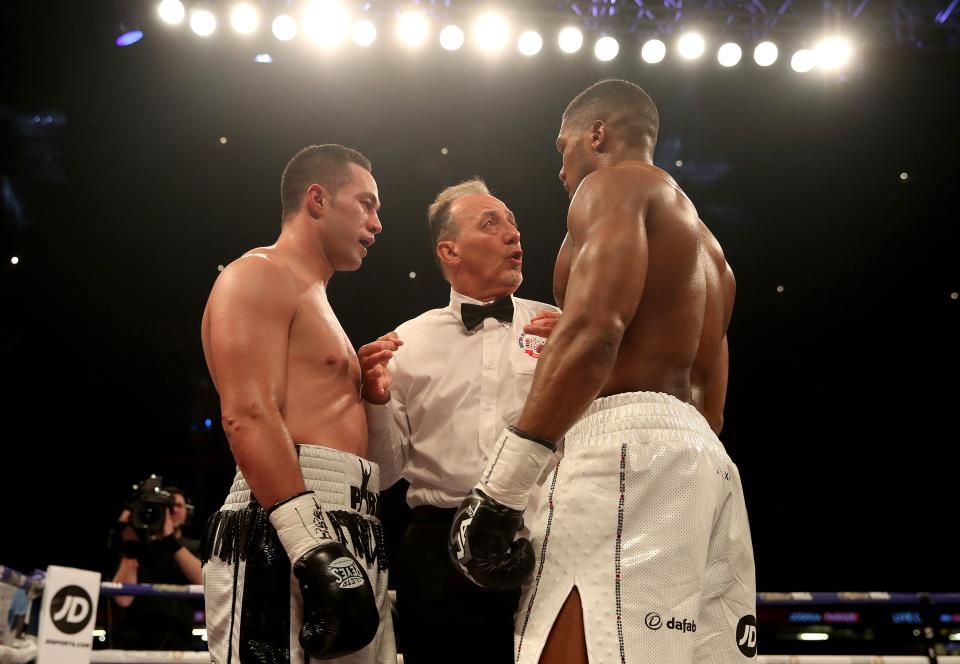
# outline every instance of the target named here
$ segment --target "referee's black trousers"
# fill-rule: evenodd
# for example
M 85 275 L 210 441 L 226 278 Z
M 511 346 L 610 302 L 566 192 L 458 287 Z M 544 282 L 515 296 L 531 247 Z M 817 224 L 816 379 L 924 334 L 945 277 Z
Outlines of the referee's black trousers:
M 404 664 L 510 664 L 513 660 L 513 618 L 518 604 L 520 591 L 500 592 L 484 590 L 463 577 L 455 568 L 447 552 L 447 539 L 456 508 L 444 509 L 421 505 L 413 510 L 410 524 L 401 541 L 394 569 L 397 575 L 397 628 L 399 648 L 404 657 Z

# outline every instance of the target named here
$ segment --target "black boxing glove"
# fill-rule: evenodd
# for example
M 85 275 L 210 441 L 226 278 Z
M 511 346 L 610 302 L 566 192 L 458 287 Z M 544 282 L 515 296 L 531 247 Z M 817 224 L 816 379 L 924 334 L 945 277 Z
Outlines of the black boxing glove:
M 345 546 L 330 537 L 330 530 L 320 505 L 312 492 L 308 491 L 283 500 L 269 509 L 268 515 L 291 562 L 294 576 L 299 582 L 303 603 L 303 623 L 299 636 L 300 645 L 311 658 L 330 659 L 345 656 L 368 645 L 376 635 L 379 625 L 379 614 L 373 590 L 365 570 Z
M 517 588 L 529 578 L 533 570 L 535 558 L 530 542 L 524 538 L 515 540 L 516 533 L 523 527 L 522 511 L 512 509 L 494 500 L 475 487 L 458 509 L 454 518 L 448 541 L 448 553 L 459 570 L 477 585 L 492 590 L 502 591 Z
M 513 540 L 523 525 L 522 516 L 531 490 L 556 451 L 556 445 L 550 441 L 534 437 L 513 427 L 507 427 L 498 438 L 479 482 L 463 502 L 455 515 L 448 541 L 448 552 L 459 570 L 477 584 L 489 589 L 504 590 L 518 587 L 528 579 L 533 570 L 535 559 L 531 546 L 526 539 Z

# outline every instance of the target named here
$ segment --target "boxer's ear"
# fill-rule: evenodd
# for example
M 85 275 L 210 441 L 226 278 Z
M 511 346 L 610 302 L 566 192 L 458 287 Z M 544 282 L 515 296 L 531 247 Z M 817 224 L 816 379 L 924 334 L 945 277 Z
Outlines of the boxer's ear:
M 601 120 L 597 120 L 592 124 L 590 135 L 590 144 L 594 152 L 599 152 L 602 150 L 606 137 L 606 128 L 605 123 Z
M 329 204 L 331 198 L 329 191 L 325 189 L 322 185 L 315 183 L 309 186 L 306 191 L 304 204 L 311 217 L 318 218 L 324 213 Z

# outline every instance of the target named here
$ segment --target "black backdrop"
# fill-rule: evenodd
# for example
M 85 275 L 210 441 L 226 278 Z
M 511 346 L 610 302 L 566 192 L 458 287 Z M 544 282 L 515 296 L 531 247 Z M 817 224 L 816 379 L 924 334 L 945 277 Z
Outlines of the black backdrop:
M 361 271 L 334 278 L 330 298 L 356 347 L 446 299 L 448 290 L 434 270 L 425 235 L 425 206 L 441 187 L 479 173 L 520 219 L 525 255 L 524 297 L 551 301 L 551 265 L 564 233 L 567 201 L 558 181 L 559 159 L 553 146 L 563 105 L 579 90 L 603 76 L 626 77 L 644 86 L 661 106 L 662 130 L 656 162 L 676 176 L 724 247 L 738 278 L 738 299 L 730 332 L 732 363 L 724 441 L 741 469 L 752 522 L 760 590 L 957 590 L 958 575 L 947 543 L 956 527 L 959 463 L 957 413 L 958 232 L 960 61 L 957 54 L 863 47 L 846 77 L 794 74 L 783 61 L 766 71 L 747 63 L 726 71 L 714 63 L 643 65 L 628 43 L 613 63 L 598 63 L 591 55 L 563 56 L 550 47 L 532 60 L 511 54 L 494 61 L 432 47 L 411 55 L 383 38 L 367 52 L 351 46 L 328 56 L 292 48 L 264 66 L 224 31 L 205 43 L 184 30 L 148 30 L 143 42 L 123 50 L 112 45 L 110 9 L 56 11 L 42 3 L 13 11 L 4 28 L 2 123 L 2 422 L 0 563 L 28 571 L 52 563 L 103 569 L 108 565 L 107 532 L 133 482 L 152 472 L 184 487 L 197 503 L 199 522 L 220 504 L 234 470 L 199 347 L 199 319 L 218 268 L 253 246 L 272 243 L 279 229 L 279 175 L 286 160 L 304 144 L 340 141 L 370 156 L 383 200 L 383 232 Z

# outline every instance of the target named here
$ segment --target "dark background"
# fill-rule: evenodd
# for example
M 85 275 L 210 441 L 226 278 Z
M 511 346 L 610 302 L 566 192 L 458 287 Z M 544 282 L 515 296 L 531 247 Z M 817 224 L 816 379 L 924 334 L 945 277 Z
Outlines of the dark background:
M 108 571 L 108 531 L 135 482 L 153 472 L 186 489 L 197 505 L 198 525 L 222 502 L 234 470 L 199 343 L 199 318 L 218 269 L 251 247 L 273 243 L 279 230 L 279 177 L 286 160 L 303 145 L 336 141 L 359 149 L 372 160 L 383 203 L 383 232 L 361 271 L 336 276 L 330 298 L 356 347 L 448 298 L 427 247 L 424 208 L 441 188 L 479 173 L 516 214 L 523 234 L 526 279 L 519 296 L 551 302 L 552 263 L 564 234 L 567 200 L 556 176 L 561 164 L 554 145 L 562 108 L 578 91 L 604 76 L 626 77 L 645 87 L 661 107 L 662 127 L 656 162 L 679 180 L 722 245 L 738 278 L 738 297 L 730 333 L 732 361 L 724 440 L 744 479 L 761 590 L 958 590 L 955 539 L 958 514 L 958 299 L 958 211 L 960 60 L 957 53 L 862 45 L 846 76 L 791 72 L 788 53 L 766 71 L 748 62 L 724 71 L 707 55 L 698 64 L 645 65 L 635 57 L 639 36 L 622 39 L 620 57 L 600 64 L 588 50 L 564 57 L 550 44 L 534 59 L 512 53 L 488 62 L 468 50 L 450 54 L 432 46 L 408 54 L 382 35 L 368 52 L 351 46 L 326 55 L 295 46 L 274 50 L 275 64 L 260 66 L 224 23 L 210 40 L 149 23 L 144 40 L 124 50 L 113 45 L 116 8 L 108 3 L 38 3 L 4 9 L 1 116 L 3 193 L 0 338 L 3 368 L 0 563 L 26 571 L 58 563 Z

